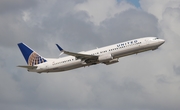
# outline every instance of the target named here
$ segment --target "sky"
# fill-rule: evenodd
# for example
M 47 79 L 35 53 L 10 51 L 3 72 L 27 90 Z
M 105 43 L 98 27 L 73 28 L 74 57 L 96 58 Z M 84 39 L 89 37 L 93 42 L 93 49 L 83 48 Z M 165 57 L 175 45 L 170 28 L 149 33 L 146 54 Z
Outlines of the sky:
M 94 109 L 99 110 L 178 110 L 180 109 L 180 62 L 180 53 L 179 49 L 180 45 L 180 0 L 0 0 L 0 64 L 0 109 L 3 110 L 60 110 L 68 110 L 72 109 L 83 110 L 90 110 Z M 94 66 L 86 67 L 64 72 L 39 74 L 28 72 L 24 69 L 16 67 L 19 65 L 27 65 L 17 45 L 20 42 L 24 42 L 44 57 L 48 57 L 58 58 L 60 53 L 55 44 L 57 43 L 66 50 L 75 52 L 97 48 L 129 40 L 148 36 L 154 36 L 166 40 L 164 44 L 156 50 L 120 58 L 118 63 L 108 66 L 101 64 Z

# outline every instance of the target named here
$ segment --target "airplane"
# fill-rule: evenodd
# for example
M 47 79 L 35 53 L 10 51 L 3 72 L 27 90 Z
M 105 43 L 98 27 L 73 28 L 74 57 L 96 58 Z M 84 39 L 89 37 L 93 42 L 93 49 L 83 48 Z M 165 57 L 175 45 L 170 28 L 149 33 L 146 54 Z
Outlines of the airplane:
M 32 49 L 25 44 L 23 43 L 18 43 L 18 46 L 25 59 L 27 63 L 27 65 L 22 65 L 17 67 L 27 68 L 25 69 L 30 72 L 44 73 L 55 72 L 59 72 L 66 71 L 74 69 L 81 67 L 89 66 L 102 63 L 108 65 L 112 64 L 117 63 L 119 58 L 138 53 L 143 52 L 150 50 L 155 50 L 166 41 L 162 39 L 158 39 L 157 37 L 143 37 L 145 38 L 140 38 L 119 43 L 91 50 L 87 51 L 79 52 L 77 53 L 64 50 L 64 49 L 57 44 L 56 45 L 59 50 L 62 53 L 60 54 L 64 54 L 68 55 L 60 58 L 45 58 L 40 55 Z

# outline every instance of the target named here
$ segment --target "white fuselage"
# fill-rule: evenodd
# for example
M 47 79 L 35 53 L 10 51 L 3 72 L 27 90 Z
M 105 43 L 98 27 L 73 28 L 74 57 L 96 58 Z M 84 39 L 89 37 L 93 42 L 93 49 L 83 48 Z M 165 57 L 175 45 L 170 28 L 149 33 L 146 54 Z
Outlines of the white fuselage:
M 146 51 L 150 50 L 154 50 L 156 49 L 165 42 L 165 41 L 161 39 L 157 39 L 156 37 L 148 37 L 144 38 L 136 39 L 108 46 L 88 51 L 82 52 L 78 52 L 80 53 L 90 55 L 98 56 L 98 59 L 94 61 L 92 61 L 86 62 L 81 59 L 77 59 L 77 58 L 73 56 L 69 56 L 56 59 L 47 59 L 47 62 L 36 65 L 37 66 L 39 66 L 35 69 L 30 69 L 27 71 L 38 72 L 38 73 L 45 72 L 57 72 L 69 70 L 81 67 L 88 66 L 100 63 L 103 63 L 108 65 L 111 64 L 118 62 L 118 59 L 125 56 L 135 54 Z

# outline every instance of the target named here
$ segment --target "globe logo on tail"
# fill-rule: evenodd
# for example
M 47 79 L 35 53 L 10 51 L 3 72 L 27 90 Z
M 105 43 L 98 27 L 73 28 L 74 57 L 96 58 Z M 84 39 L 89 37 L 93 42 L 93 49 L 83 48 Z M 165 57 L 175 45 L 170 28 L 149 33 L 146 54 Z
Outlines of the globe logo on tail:
M 29 57 L 28 61 L 28 65 L 32 66 L 42 63 L 47 61 L 36 53 L 34 52 L 33 51 Z

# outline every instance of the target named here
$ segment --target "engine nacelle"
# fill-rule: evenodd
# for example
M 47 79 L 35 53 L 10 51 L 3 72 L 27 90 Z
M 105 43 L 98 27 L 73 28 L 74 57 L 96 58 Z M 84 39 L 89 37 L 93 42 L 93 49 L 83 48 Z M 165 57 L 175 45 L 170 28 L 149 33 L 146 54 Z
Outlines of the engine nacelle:
M 105 54 L 98 57 L 99 62 L 106 62 L 113 59 L 113 58 L 111 54 Z
M 103 63 L 107 65 L 113 64 L 119 62 L 118 59 L 118 58 L 114 59 L 113 59 L 109 61 L 105 62 Z

